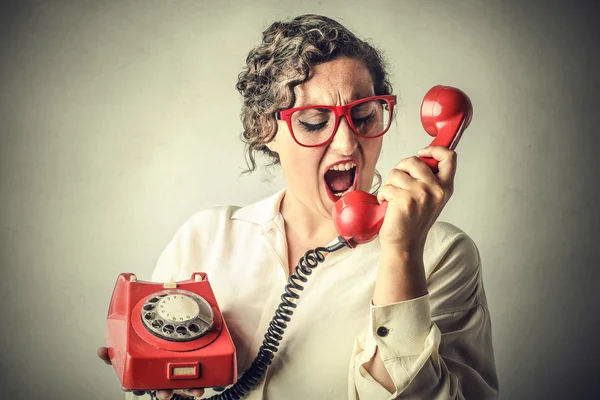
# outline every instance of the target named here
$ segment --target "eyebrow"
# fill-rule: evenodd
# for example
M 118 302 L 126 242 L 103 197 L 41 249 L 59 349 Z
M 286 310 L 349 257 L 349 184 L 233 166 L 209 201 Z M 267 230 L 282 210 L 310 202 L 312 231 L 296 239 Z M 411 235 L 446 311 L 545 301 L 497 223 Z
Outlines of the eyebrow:
M 309 105 L 296 106 L 299 107 L 315 107 L 314 110 L 317 110 L 321 112 L 329 112 L 330 110 L 326 108 L 318 108 L 325 106 L 321 104 L 307 104 Z
M 364 96 L 361 96 L 360 93 L 353 93 L 353 97 L 357 97 L 345 104 L 349 104 L 365 98 L 374 96 L 376 94 L 368 94 Z M 324 106 L 328 106 L 330 105 L 325 105 L 321 103 L 308 103 L 310 104 L 296 105 L 292 107 L 305 107 Z M 326 111 L 328 109 L 320 109 L 318 110 Z M 336 105 L 332 105 L 333 108 Z

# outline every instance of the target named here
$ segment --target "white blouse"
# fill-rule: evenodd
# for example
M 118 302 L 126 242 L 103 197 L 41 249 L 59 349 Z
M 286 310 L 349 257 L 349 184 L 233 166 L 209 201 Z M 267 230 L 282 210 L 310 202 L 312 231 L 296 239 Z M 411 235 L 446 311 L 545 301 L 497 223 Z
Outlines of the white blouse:
M 316 400 L 347 399 L 375 400 L 380 399 L 497 399 L 498 386 L 492 342 L 490 317 L 483 284 L 479 253 L 475 244 L 467 234 L 449 223 L 436 222 L 428 234 L 424 255 L 428 294 L 419 298 L 384 306 L 373 306 L 371 302 L 378 267 L 379 249 L 378 239 L 352 249 L 346 247 L 330 254 L 310 275 L 273 361 L 261 383 L 244 398 L 249 400 L 312 399 Z M 236 346 L 239 377 L 247 369 L 257 353 L 287 283 L 288 259 L 284 223 L 279 209 L 285 189 L 270 197 L 245 207 L 227 206 L 208 209 L 196 214 L 180 228 L 160 257 L 152 277 L 154 282 L 171 282 L 189 279 L 194 271 L 205 271 Z M 373 357 L 377 347 L 396 389 L 392 394 L 373 379 L 362 365 Z M 215 394 L 211 389 L 203 397 Z

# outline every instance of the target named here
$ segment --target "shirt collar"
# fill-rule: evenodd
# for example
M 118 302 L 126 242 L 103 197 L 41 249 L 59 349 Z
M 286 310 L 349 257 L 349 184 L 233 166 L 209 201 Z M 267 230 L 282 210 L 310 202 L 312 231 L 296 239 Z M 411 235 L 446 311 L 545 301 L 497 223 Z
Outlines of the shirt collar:
M 280 213 L 281 202 L 287 190 L 284 188 L 272 195 L 255 203 L 242 207 L 233 212 L 231 219 L 243 220 L 264 226 L 274 220 Z

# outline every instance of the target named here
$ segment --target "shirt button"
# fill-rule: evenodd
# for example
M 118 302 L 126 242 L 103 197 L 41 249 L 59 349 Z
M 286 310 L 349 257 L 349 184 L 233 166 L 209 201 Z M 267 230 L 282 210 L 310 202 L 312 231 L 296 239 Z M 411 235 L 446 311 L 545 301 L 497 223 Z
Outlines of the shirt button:
M 387 328 L 383 326 L 380 326 L 377 330 L 376 332 L 378 336 L 383 337 L 387 336 L 389 332 Z

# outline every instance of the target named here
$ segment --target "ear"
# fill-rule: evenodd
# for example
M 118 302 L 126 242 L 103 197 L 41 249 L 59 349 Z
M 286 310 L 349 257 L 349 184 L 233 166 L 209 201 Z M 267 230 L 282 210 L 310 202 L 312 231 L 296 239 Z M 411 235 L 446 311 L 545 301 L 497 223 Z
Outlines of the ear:
M 278 153 L 278 149 L 279 147 L 277 139 L 279 129 L 277 121 L 275 121 L 275 126 L 273 127 L 269 126 L 269 121 L 263 120 L 262 119 L 261 123 L 263 126 L 263 131 L 267 131 L 265 132 L 271 131 L 274 127 L 275 131 L 275 132 L 270 140 L 264 144 L 269 150 L 273 152 Z
M 269 150 L 273 152 L 278 153 L 278 148 L 277 135 L 275 135 L 271 141 L 267 143 L 265 143 L 265 145 Z

